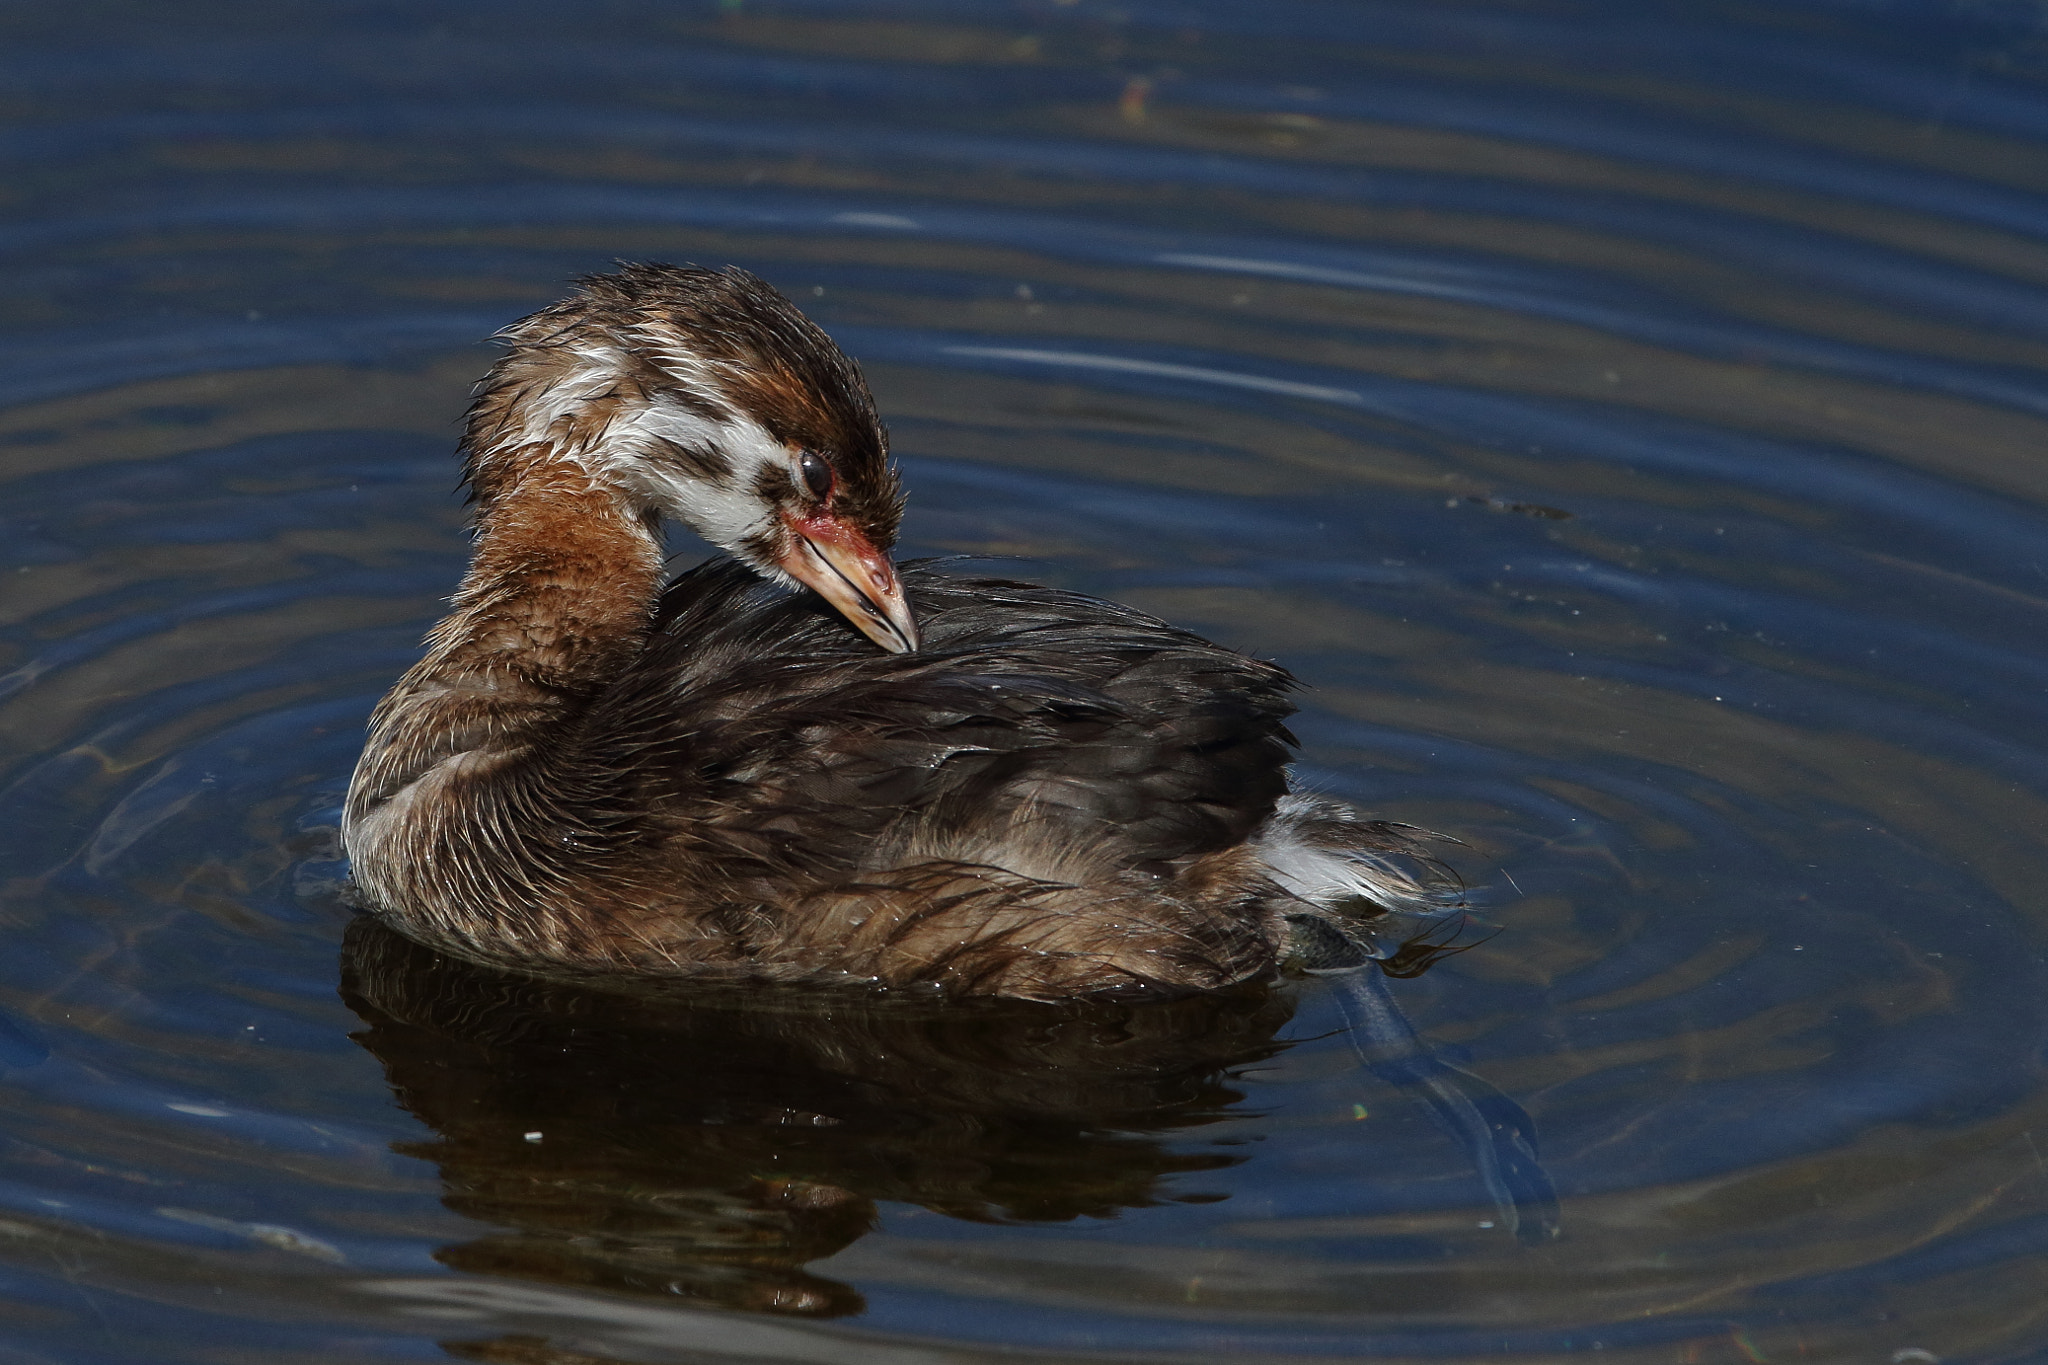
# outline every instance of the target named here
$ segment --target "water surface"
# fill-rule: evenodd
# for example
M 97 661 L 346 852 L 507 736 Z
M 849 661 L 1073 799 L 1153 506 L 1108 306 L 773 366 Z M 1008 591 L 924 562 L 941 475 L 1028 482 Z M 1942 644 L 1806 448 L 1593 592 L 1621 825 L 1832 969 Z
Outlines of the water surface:
M 1312 1358 L 2017 1361 L 2048 1357 L 2048 848 L 2048 55 L 2035 6 L 1125 2 L 470 5 L 94 5 L 0 14 L 0 479 L 0 1071 L 0 1358 L 12 1361 L 1280 1361 Z M 351 918 L 333 826 L 369 706 L 410 660 L 464 560 L 452 438 L 491 333 L 619 257 L 745 264 L 796 297 L 868 370 L 912 493 L 903 552 L 954 554 L 1138 605 L 1298 671 L 1303 779 L 1379 814 L 1453 833 L 1486 943 L 1391 991 L 1433 1049 L 1527 1109 L 1560 1198 L 1558 1238 L 1516 1238 L 1419 1095 L 1360 1068 L 1326 983 L 1155 1008 L 978 1006 L 554 988 L 446 962 Z

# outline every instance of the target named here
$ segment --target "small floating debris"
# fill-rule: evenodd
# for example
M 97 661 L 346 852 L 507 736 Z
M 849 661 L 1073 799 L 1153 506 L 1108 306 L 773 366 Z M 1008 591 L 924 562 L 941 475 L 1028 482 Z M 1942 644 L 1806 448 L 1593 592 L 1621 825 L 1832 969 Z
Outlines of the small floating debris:
M 1150 79 L 1142 76 L 1134 76 L 1127 81 L 1119 97 L 1118 104 L 1119 114 L 1126 123 L 1141 124 L 1148 118 L 1147 101 L 1154 85 Z
M 1574 519 L 1575 514 L 1565 510 L 1540 504 L 1507 500 L 1478 495 L 1467 495 L 1462 501 L 1492 510 L 1550 520 L 1563 520 Z M 1447 500 L 1446 506 L 1456 506 L 1456 500 Z

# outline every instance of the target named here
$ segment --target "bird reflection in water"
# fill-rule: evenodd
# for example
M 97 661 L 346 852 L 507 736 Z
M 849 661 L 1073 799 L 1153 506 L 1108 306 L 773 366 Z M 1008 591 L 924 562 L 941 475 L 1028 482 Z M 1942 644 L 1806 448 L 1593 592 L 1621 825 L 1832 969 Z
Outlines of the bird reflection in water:
M 1288 994 L 1262 986 L 1138 1004 L 927 1000 L 800 988 L 732 990 L 616 977 L 590 984 L 528 976 L 445 957 L 364 917 L 351 927 L 345 949 L 343 996 L 368 1025 L 356 1038 L 381 1061 L 398 1100 L 436 1134 L 400 1150 L 439 1164 L 450 1209 L 501 1230 L 439 1251 L 438 1260 L 462 1271 L 677 1298 L 697 1305 L 821 1316 L 862 1312 L 859 1292 L 804 1268 L 852 1244 L 874 1226 L 877 1201 L 902 1201 L 968 1221 L 1056 1221 L 1213 1197 L 1182 1189 L 1172 1177 L 1237 1164 L 1240 1154 L 1187 1151 L 1179 1135 L 1223 1117 L 1240 1098 L 1229 1075 L 1284 1048 L 1275 1035 L 1293 1013 Z
M 861 1313 L 860 1292 L 805 1268 L 850 1246 L 875 1226 L 878 1200 L 907 1203 L 968 1221 L 1065 1221 L 1165 1203 L 1215 1200 L 1173 1179 L 1242 1162 L 1236 1150 L 1190 1150 L 1183 1135 L 1227 1116 L 1241 1099 L 1232 1074 L 1282 1051 L 1295 1000 L 1288 988 L 1262 984 L 1163 1001 L 1047 1003 L 994 999 L 960 1001 L 810 988 L 721 987 L 645 978 L 548 979 L 448 957 L 364 916 L 351 926 L 344 948 L 343 997 L 368 1026 L 354 1037 L 381 1061 L 399 1102 L 436 1133 L 399 1150 L 439 1164 L 450 1209 L 500 1230 L 437 1252 L 444 1265 L 474 1273 L 633 1293 L 701 1306 L 824 1317 Z M 1556 1205 L 1527 1114 L 1494 1087 L 1439 1060 L 1398 1011 L 1376 965 L 1343 972 L 1309 967 L 1334 979 L 1364 1068 L 1422 1102 L 1469 1157 L 1506 1230 L 1533 1245 L 1558 1234 Z M 1434 955 L 1416 951 L 1396 971 L 1426 968 Z

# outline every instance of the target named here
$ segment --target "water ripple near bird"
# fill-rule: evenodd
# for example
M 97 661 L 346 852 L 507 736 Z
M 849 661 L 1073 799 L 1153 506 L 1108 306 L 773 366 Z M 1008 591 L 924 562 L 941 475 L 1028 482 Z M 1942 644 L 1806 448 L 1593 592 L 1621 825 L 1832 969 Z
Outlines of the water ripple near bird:
M 2031 29 L 1990 6 L 1807 3 L 1767 19 L 1727 6 L 916 2 L 481 7 L 432 2 L 274 19 L 242 6 L 185 5 L 175 33 L 144 11 L 94 5 L 0 18 L 7 207 L 0 247 L 0 1071 L 12 1085 L 0 1186 L 0 1300 L 24 1359 L 461 1358 L 490 1360 L 1474 1358 L 2024 1360 L 2048 1350 L 2039 1283 L 2048 1241 L 2047 957 L 2048 701 L 2048 70 Z M 1481 1171 L 1397 1071 L 1360 1069 L 1340 992 L 1323 983 L 1162 1008 L 1028 1008 L 568 989 L 452 964 L 351 920 L 332 825 L 369 705 L 413 656 L 465 553 L 450 445 L 490 333 L 618 256 L 744 263 L 788 291 L 867 366 L 907 473 L 906 554 L 961 554 L 1138 605 L 1289 665 L 1311 686 L 1298 727 L 1309 781 L 1381 814 L 1456 833 L 1483 944 L 1388 990 L 1430 1052 L 1528 1111 L 1560 1199 L 1556 1240 L 1511 1236 Z

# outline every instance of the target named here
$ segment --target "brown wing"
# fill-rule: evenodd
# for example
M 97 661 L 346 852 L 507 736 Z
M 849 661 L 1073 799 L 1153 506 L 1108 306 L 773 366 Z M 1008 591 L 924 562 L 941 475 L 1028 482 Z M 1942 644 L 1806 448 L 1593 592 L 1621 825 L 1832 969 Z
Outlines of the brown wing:
M 1015 868 L 1051 850 L 1074 850 L 1096 866 L 1161 870 L 1240 841 L 1269 816 L 1285 785 L 1289 675 L 1120 605 L 1031 584 L 950 576 L 927 565 L 906 565 L 903 577 L 925 638 L 917 654 L 884 654 L 809 593 L 792 594 L 723 559 L 684 574 L 667 592 L 656 635 L 632 669 L 564 738 L 590 776 L 634 774 L 635 790 L 614 789 L 621 812 L 652 811 L 615 832 L 619 840 L 671 842 L 684 863 L 721 860 L 737 879 L 805 882 L 936 852 Z

